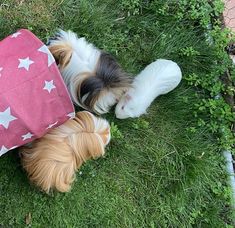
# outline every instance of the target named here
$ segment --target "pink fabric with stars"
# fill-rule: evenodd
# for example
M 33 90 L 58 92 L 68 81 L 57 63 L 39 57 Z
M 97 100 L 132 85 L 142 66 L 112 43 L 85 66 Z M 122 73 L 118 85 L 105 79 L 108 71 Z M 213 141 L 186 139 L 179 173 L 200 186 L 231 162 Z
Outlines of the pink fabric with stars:
M 53 57 L 45 45 L 33 34 L 29 30 L 22 29 L 10 36 L 0 42 L 0 156 L 9 150 L 30 142 L 36 138 L 41 137 L 51 129 L 62 124 L 67 120 L 74 117 L 74 109 L 66 87 L 59 72 Z

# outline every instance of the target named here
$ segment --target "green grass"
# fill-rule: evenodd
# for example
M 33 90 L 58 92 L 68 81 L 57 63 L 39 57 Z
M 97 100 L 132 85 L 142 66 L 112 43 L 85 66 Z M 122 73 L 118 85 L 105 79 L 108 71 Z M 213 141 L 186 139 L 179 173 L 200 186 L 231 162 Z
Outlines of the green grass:
M 0 226 L 24 227 L 28 223 L 33 227 L 225 227 L 231 225 L 231 211 L 229 207 L 229 190 L 226 184 L 226 178 L 223 159 L 215 139 L 206 129 L 202 128 L 195 132 L 188 131 L 195 126 L 197 121 L 193 114 L 193 104 L 198 99 L 194 94 L 193 89 L 183 83 L 176 90 L 164 96 L 158 98 L 150 108 L 148 114 L 138 119 L 119 120 L 115 119 L 114 112 L 105 116 L 112 124 L 113 139 L 107 149 L 105 158 L 87 162 L 81 169 L 70 193 L 65 194 L 57 193 L 46 195 L 30 184 L 22 168 L 16 150 L 0 158 Z M 209 72 L 213 66 L 214 56 L 213 47 L 208 47 L 202 29 L 192 21 L 182 20 L 174 20 L 169 15 L 173 14 L 172 8 L 166 8 L 165 15 L 157 10 L 165 5 L 164 0 L 156 1 L 136 1 L 124 0 L 119 1 L 109 0 L 92 1 L 86 0 L 16 0 L 3 0 L 0 4 L 0 39 L 20 28 L 29 28 L 44 41 L 58 28 L 70 29 L 87 38 L 97 46 L 115 54 L 126 71 L 135 74 L 152 61 L 158 58 L 167 58 L 177 61 L 182 68 L 184 76 L 194 72 L 204 75 Z M 199 54 L 184 56 L 184 49 L 192 46 Z M 33 217 L 26 222 L 25 217 L 29 217 L 29 213 Z

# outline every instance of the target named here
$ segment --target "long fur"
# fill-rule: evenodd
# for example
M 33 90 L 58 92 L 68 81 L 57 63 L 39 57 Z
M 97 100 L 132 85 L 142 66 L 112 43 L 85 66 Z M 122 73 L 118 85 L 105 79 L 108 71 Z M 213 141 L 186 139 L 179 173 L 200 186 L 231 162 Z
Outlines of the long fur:
M 69 63 L 70 62 L 73 50 L 70 44 L 68 43 L 62 43 L 55 46 L 50 47 L 50 51 L 52 52 L 57 64 L 61 64 L 60 65 L 61 68 L 65 68 Z
M 118 63 L 113 56 L 105 52 L 101 51 L 85 40 L 85 38 L 78 38 L 75 33 L 69 31 L 67 32 L 60 30 L 55 39 L 51 39 L 49 45 L 49 49 L 56 59 L 65 82 L 69 90 L 74 103 L 87 110 L 100 114 L 108 112 L 109 110 L 131 86 L 132 80 L 130 76 L 122 70 L 121 66 Z
M 105 146 L 110 142 L 110 127 L 107 121 L 103 119 L 95 117 L 92 113 L 84 111 L 77 113 L 75 118 L 68 121 L 62 125 L 52 130 L 43 137 L 37 140 L 33 141 L 30 147 L 25 147 L 21 148 L 22 165 L 28 174 L 30 181 L 31 181 L 43 190 L 48 193 L 51 189 L 55 189 L 61 192 L 66 192 L 70 190 L 71 185 L 75 178 L 75 173 L 85 161 L 91 158 L 96 158 L 105 154 Z
M 124 119 L 130 117 L 138 117 L 146 112 L 147 108 L 150 106 L 154 99 L 160 95 L 165 94 L 177 87 L 180 82 L 182 78 L 182 74 L 179 66 L 174 62 L 170 60 L 159 59 L 154 62 L 148 65 L 144 70 L 140 72 L 140 74 L 136 76 L 133 83 L 133 87 L 121 98 L 117 105 L 115 109 L 115 113 L 117 118 Z

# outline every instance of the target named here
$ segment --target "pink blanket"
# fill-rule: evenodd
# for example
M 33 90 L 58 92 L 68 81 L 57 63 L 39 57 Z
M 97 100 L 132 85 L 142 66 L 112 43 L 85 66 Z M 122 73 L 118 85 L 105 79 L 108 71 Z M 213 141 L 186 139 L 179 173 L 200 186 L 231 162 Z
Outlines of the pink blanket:
M 9 150 L 30 142 L 46 134 L 50 129 L 60 125 L 70 118 L 74 117 L 74 109 L 67 90 L 55 62 L 53 57 L 45 45 L 35 36 L 28 30 L 22 29 L 10 36 L 0 42 L 0 156 Z

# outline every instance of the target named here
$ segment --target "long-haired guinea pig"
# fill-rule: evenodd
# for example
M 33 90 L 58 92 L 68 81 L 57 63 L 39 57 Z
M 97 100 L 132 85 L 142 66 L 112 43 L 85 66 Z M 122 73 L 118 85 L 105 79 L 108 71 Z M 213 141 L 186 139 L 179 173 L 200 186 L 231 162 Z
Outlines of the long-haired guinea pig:
M 129 89 L 120 100 L 117 105 L 115 111 L 116 117 L 120 119 L 124 119 L 130 117 L 138 117 L 146 112 L 147 108 L 150 106 L 154 99 L 160 95 L 165 94 L 177 87 L 181 80 L 182 76 L 181 70 L 178 65 L 174 62 L 169 60 L 159 59 L 152 63 L 147 66 L 140 74 L 135 77 L 133 84 L 133 88 Z
M 29 147 L 22 147 L 20 151 L 21 153 L 22 164 L 27 173 L 31 181 L 47 193 L 52 189 L 62 192 L 70 191 L 71 185 L 75 178 L 75 173 L 84 162 L 91 158 L 96 158 L 105 154 L 105 146 L 110 142 L 110 128 L 109 124 L 106 120 L 96 117 L 92 114 L 86 111 L 77 113 L 75 118 L 67 121 L 62 125 L 50 131 L 43 137 L 32 142 Z
M 130 87 L 133 79 L 126 73 L 122 69 L 113 56 L 96 48 L 93 44 L 87 42 L 85 38 L 78 38 L 76 34 L 70 31 L 66 32 L 62 30 L 59 30 L 54 39 L 50 39 L 48 45 L 49 49 L 55 58 L 60 69 L 62 75 L 71 95 L 73 102 L 77 105 L 85 109 L 100 114 L 109 112 L 110 107 L 117 103 L 120 98 Z

